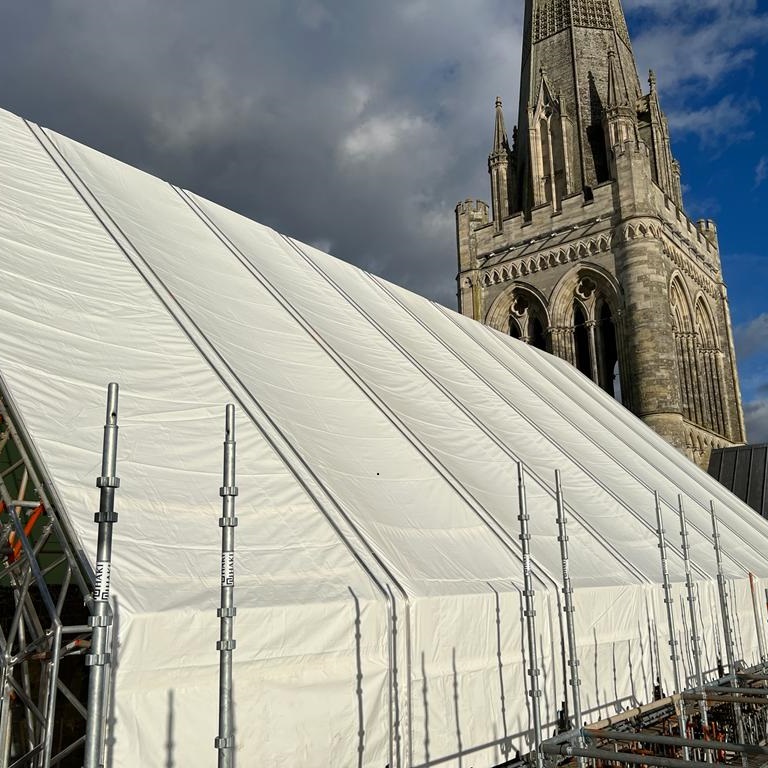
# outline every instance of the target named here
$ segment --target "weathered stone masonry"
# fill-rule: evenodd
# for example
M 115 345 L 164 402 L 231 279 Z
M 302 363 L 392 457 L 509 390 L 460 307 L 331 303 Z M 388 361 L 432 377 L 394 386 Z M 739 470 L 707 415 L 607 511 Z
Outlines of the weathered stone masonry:
M 706 466 L 712 449 L 746 441 L 726 290 L 722 276 L 716 227 L 710 219 L 693 223 L 683 211 L 679 164 L 672 158 L 668 127 L 660 104 L 653 72 L 645 95 L 641 88 L 620 0 L 527 0 L 518 123 L 510 143 L 499 98 L 496 103 L 493 144 L 488 162 L 492 204 L 468 200 L 456 206 L 459 311 L 571 362 L 697 463 Z

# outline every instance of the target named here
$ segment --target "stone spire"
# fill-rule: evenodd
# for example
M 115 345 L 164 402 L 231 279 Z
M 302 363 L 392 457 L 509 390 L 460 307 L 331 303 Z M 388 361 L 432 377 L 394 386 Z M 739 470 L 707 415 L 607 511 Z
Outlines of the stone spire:
M 633 106 L 642 93 L 623 11 L 619 0 L 526 0 L 522 76 L 518 125 L 521 137 L 519 164 L 521 207 L 526 210 L 549 201 L 548 181 L 559 173 L 562 177 L 555 186 L 558 191 L 579 191 L 585 187 L 594 187 L 610 178 L 610 167 L 604 136 L 603 115 L 611 86 L 613 97 Z M 547 94 L 557 94 L 557 104 L 547 103 Z M 616 53 L 613 61 L 609 62 L 607 51 Z
M 610 110 L 615 108 L 629 105 L 629 101 L 625 82 L 617 70 L 616 59 L 616 53 L 612 50 L 608 52 L 608 80 L 607 97 L 605 105 L 605 110 Z
M 495 107 L 495 122 L 493 143 L 488 162 L 488 167 L 491 178 L 492 206 L 492 216 L 497 229 L 501 230 L 503 219 L 511 214 L 511 192 L 510 188 L 514 173 L 514 164 L 506 130 L 501 98 L 497 97 Z
M 636 106 L 637 100 L 633 100 L 634 104 L 630 103 L 625 81 L 618 67 L 616 54 L 612 49 L 608 54 L 608 77 L 607 94 L 604 107 L 604 119 L 609 161 L 613 159 L 613 150 L 617 150 L 628 141 L 634 140 L 636 144 L 639 139 L 639 132 Z M 616 173 L 615 168 L 611 166 L 611 173 L 615 177 Z
M 495 104 L 495 120 L 494 135 L 492 153 L 501 153 L 505 151 L 509 148 L 507 135 L 504 118 L 502 100 L 497 96 Z

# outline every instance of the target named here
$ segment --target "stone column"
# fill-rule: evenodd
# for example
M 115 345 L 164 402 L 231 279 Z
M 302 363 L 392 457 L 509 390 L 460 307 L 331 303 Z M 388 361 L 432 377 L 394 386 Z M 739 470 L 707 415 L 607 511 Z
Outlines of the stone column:
M 661 241 L 655 233 L 660 223 L 652 219 L 633 219 L 624 224 L 616 256 L 619 281 L 624 290 L 626 316 L 625 321 L 626 347 L 632 370 L 632 381 L 628 382 L 632 395 L 633 411 L 653 429 L 681 451 L 685 451 L 685 442 L 676 345 L 669 308 L 668 279 Z
M 562 328 L 562 335 L 561 339 L 562 343 L 562 353 L 560 357 L 572 365 L 576 366 L 575 341 L 575 329 L 572 327 Z
M 720 401 L 724 430 L 722 434 L 730 440 L 738 441 L 741 437 L 734 434 L 733 423 L 731 417 L 731 410 L 728 406 L 726 401 L 725 394 L 728 389 L 725 383 L 725 371 L 724 354 L 719 351 L 716 354 L 716 365 L 720 395 Z
M 596 335 L 596 323 L 594 320 L 586 321 L 590 357 L 591 373 L 592 380 L 599 386 L 603 386 L 600 380 L 600 369 L 598 359 L 598 353 Z
M 704 425 L 704 399 L 702 395 L 703 378 L 698 360 L 696 338 L 696 334 L 688 332 L 683 335 L 685 347 L 684 369 L 690 391 L 690 419 L 694 424 Z

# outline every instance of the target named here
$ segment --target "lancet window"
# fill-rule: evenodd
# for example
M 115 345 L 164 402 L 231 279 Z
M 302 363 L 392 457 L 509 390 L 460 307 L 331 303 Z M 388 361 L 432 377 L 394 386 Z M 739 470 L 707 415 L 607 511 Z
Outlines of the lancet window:
M 622 335 L 620 325 L 617 288 L 608 277 L 596 269 L 582 269 L 572 271 L 560 285 L 553 296 L 551 337 L 553 353 L 567 360 L 618 401 L 629 406 L 627 394 L 622 392 L 623 358 L 621 353 Z
M 722 364 L 722 358 L 713 321 L 710 313 L 703 301 L 699 300 L 696 306 L 696 343 L 697 361 L 702 390 L 704 426 L 719 434 L 726 435 L 726 427 L 723 403 L 722 381 L 723 377 Z
M 572 327 L 573 349 L 573 361 L 577 368 L 612 396 L 621 401 L 621 389 L 617 330 L 613 311 L 605 290 L 600 290 L 594 280 L 587 276 L 581 278 L 577 286 L 573 302 L 573 323 Z
M 682 410 L 684 418 L 695 423 L 701 423 L 701 404 L 698 397 L 696 357 L 695 350 L 695 336 L 692 324 L 690 307 L 683 288 L 679 281 L 675 278 L 670 285 L 670 304 L 672 316 L 673 332 L 675 338 Z
M 694 314 L 679 279 L 673 279 L 670 288 L 670 300 L 673 330 L 675 336 L 681 399 L 683 414 L 686 419 L 704 428 L 722 435 L 728 434 L 723 402 L 722 379 L 722 354 L 711 315 L 703 300 L 697 301 Z
M 568 122 L 562 113 L 559 100 L 552 96 L 542 72 L 542 83 L 537 107 L 533 111 L 531 118 L 531 143 L 534 178 L 534 196 L 536 205 L 551 204 L 556 210 L 560 210 L 563 198 L 569 193 L 568 160 Z

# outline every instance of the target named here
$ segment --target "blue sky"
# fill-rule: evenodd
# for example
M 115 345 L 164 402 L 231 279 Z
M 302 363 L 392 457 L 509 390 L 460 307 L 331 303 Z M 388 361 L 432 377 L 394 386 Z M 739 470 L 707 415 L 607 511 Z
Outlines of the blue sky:
M 38 0 L 32 3 L 3 3 L 0 12 L 0 105 L 130 163 L 196 191 L 242 213 L 455 308 L 454 205 L 467 197 L 488 198 L 487 156 L 492 138 L 494 97 L 503 96 L 509 125 L 515 122 L 522 36 L 522 0 L 390 0 L 378 3 L 343 0 L 179 0 Z M 710 217 L 717 221 L 732 310 L 750 438 L 768 441 L 768 247 L 760 223 L 768 214 L 768 0 L 623 0 L 643 82 L 650 66 L 656 71 L 662 103 L 670 120 L 674 150 L 682 165 L 686 207 L 691 218 Z

